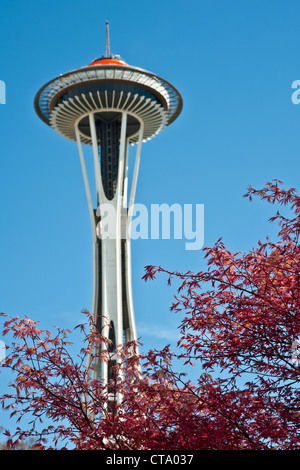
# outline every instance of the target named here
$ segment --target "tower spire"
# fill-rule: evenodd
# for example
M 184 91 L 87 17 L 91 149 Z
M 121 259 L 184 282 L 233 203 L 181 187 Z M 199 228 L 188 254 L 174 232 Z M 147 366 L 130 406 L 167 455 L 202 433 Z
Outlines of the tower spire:
M 107 58 L 111 56 L 110 50 L 110 46 L 109 29 L 109 23 L 110 22 L 106 21 L 106 42 L 105 53 L 105 57 L 107 57 Z

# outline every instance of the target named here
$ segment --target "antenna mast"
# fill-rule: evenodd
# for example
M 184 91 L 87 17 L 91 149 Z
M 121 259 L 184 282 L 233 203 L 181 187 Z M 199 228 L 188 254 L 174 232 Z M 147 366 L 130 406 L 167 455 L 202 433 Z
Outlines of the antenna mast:
M 109 30 L 109 24 L 107 20 L 106 23 L 106 42 L 105 55 L 106 57 L 110 57 L 111 53 L 110 52 L 110 47 Z

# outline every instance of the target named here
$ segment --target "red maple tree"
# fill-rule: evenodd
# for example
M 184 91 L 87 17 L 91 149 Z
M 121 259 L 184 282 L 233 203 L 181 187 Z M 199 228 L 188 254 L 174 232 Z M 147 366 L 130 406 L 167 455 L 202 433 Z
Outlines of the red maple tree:
M 300 335 L 300 254 L 298 241 L 300 228 L 300 199 L 294 189 L 285 190 L 280 181 L 275 180 L 260 190 L 249 188 L 246 197 L 258 196 L 270 203 L 287 206 L 289 217 L 277 213 L 271 220 L 279 222 L 279 232 L 275 241 L 267 240 L 248 253 L 232 253 L 226 249 L 220 239 L 213 247 L 204 249 L 208 270 L 195 273 L 170 272 L 160 267 L 146 266 L 145 280 L 154 279 L 158 273 L 166 274 L 170 285 L 175 278 L 181 283 L 171 310 L 180 315 L 178 351 L 173 352 L 168 345 L 161 351 L 150 351 L 144 355 L 137 355 L 132 342 L 117 351 L 116 379 L 109 384 L 103 384 L 90 378 L 90 371 L 86 361 L 87 352 L 92 355 L 92 362 L 102 343 L 101 360 L 108 360 L 111 353 L 109 343 L 93 326 L 93 318 L 86 312 L 90 321 L 81 326 L 86 343 L 76 360 L 68 351 L 68 331 L 58 329 L 55 335 L 39 329 L 37 323 L 27 318 L 4 318 L 4 335 L 12 333 L 16 340 L 10 347 L 3 366 L 12 369 L 16 375 L 11 385 L 13 392 L 1 397 L 2 405 L 21 421 L 23 417 L 32 417 L 25 430 L 18 428 L 13 436 L 7 432 L 9 446 L 34 435 L 40 448 L 45 449 L 60 444 L 65 440 L 67 445 L 77 449 L 109 449 L 194 450 L 203 449 L 226 450 L 298 449 L 300 444 L 299 421 L 299 368 L 297 351 Z M 185 365 L 194 364 L 194 370 L 199 372 L 199 377 L 192 383 L 184 373 L 176 371 L 177 360 L 182 360 Z M 121 399 L 113 411 L 107 406 L 108 393 L 112 389 Z M 52 436 L 50 443 L 45 440 Z

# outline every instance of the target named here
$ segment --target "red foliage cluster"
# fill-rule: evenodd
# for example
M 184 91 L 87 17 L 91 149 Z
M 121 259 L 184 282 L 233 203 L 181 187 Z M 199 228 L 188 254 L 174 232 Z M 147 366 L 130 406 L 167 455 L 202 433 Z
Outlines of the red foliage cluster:
M 64 440 L 76 449 L 146 449 L 157 450 L 214 449 L 218 450 L 241 449 L 298 449 L 300 444 L 299 427 L 299 373 L 300 369 L 295 351 L 300 337 L 300 251 L 298 242 L 300 227 L 300 200 L 294 189 L 284 190 L 280 181 L 274 181 L 259 191 L 249 188 L 246 197 L 258 196 L 274 204 L 285 205 L 291 212 L 291 217 L 284 217 L 279 212 L 271 219 L 279 222 L 280 227 L 277 242 L 259 242 L 257 248 L 246 254 L 228 252 L 220 239 L 213 248 L 206 248 L 207 270 L 196 273 L 170 272 L 160 267 L 146 266 L 145 280 L 154 279 L 158 272 L 167 274 L 169 283 L 175 278 L 180 280 L 180 287 L 171 310 L 181 313 L 179 353 L 175 354 L 168 346 L 161 351 L 151 351 L 142 357 L 134 353 L 132 343 L 118 350 L 117 380 L 114 384 L 115 391 L 121 398 L 113 413 L 107 406 L 108 393 L 107 385 L 91 379 L 85 356 L 108 342 L 92 327 L 85 335 L 86 345 L 76 362 L 68 352 L 68 331 L 60 330 L 53 336 L 47 331 L 41 331 L 33 321 L 27 318 L 9 318 L 4 321 L 4 334 L 12 332 L 18 343 L 13 344 L 3 366 L 14 370 L 17 376 L 12 384 L 13 393 L 1 397 L 2 404 L 21 420 L 23 416 L 31 416 L 31 421 L 26 430 L 18 429 L 14 436 L 8 436 L 10 445 L 29 436 L 36 436 L 38 443 L 46 448 Z M 185 364 L 197 364 L 200 378 L 192 384 L 186 376 L 174 370 L 174 359 L 181 358 Z M 107 360 L 110 353 L 109 347 L 102 349 L 102 360 Z M 51 424 L 41 431 L 40 424 L 50 420 Z M 53 434 L 50 445 L 44 440 Z

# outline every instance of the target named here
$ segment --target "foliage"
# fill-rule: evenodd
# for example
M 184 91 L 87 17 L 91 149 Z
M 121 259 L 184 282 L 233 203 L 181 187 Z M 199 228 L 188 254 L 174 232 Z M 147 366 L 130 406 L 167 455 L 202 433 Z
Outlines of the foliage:
M 26 430 L 18 429 L 13 437 L 7 432 L 9 446 L 14 446 L 18 441 L 34 436 L 45 449 L 64 441 L 76 449 L 181 449 L 299 449 L 299 368 L 297 354 L 299 335 L 299 308 L 300 262 L 298 241 L 300 226 L 300 200 L 294 189 L 284 190 L 281 182 L 274 180 L 259 191 L 249 188 L 246 197 L 258 196 L 269 203 L 287 206 L 292 216 L 285 217 L 278 212 L 271 220 L 279 223 L 278 239 L 274 242 L 268 239 L 246 254 L 228 252 L 220 239 L 213 247 L 204 249 L 208 270 L 195 273 L 170 272 L 160 267 L 146 266 L 145 280 L 154 279 L 158 273 L 167 274 L 169 285 L 175 278 L 181 282 L 171 310 L 180 315 L 180 335 L 178 354 L 173 353 L 168 345 L 161 351 L 149 351 L 145 356 L 137 355 L 136 343 L 131 343 L 111 353 L 108 340 L 101 335 L 94 326 L 93 317 L 85 311 L 89 321 L 80 327 L 85 337 L 85 346 L 75 362 L 68 351 L 68 331 L 57 329 L 56 334 L 40 330 L 35 322 L 26 317 L 22 319 L 5 316 L 3 335 L 12 333 L 16 341 L 2 366 L 12 369 L 17 374 L 11 385 L 13 392 L 0 397 L 3 407 L 22 420 L 23 416 L 31 416 L 31 421 Z M 116 379 L 113 383 L 115 393 L 120 399 L 113 412 L 107 406 L 109 384 L 104 384 L 91 378 L 91 365 L 98 356 L 103 360 L 108 360 L 111 354 L 117 354 Z M 201 372 L 193 385 L 185 374 L 175 372 L 174 363 L 179 358 Z M 41 429 L 44 422 L 50 420 L 51 424 Z M 51 445 L 45 440 L 53 435 Z

